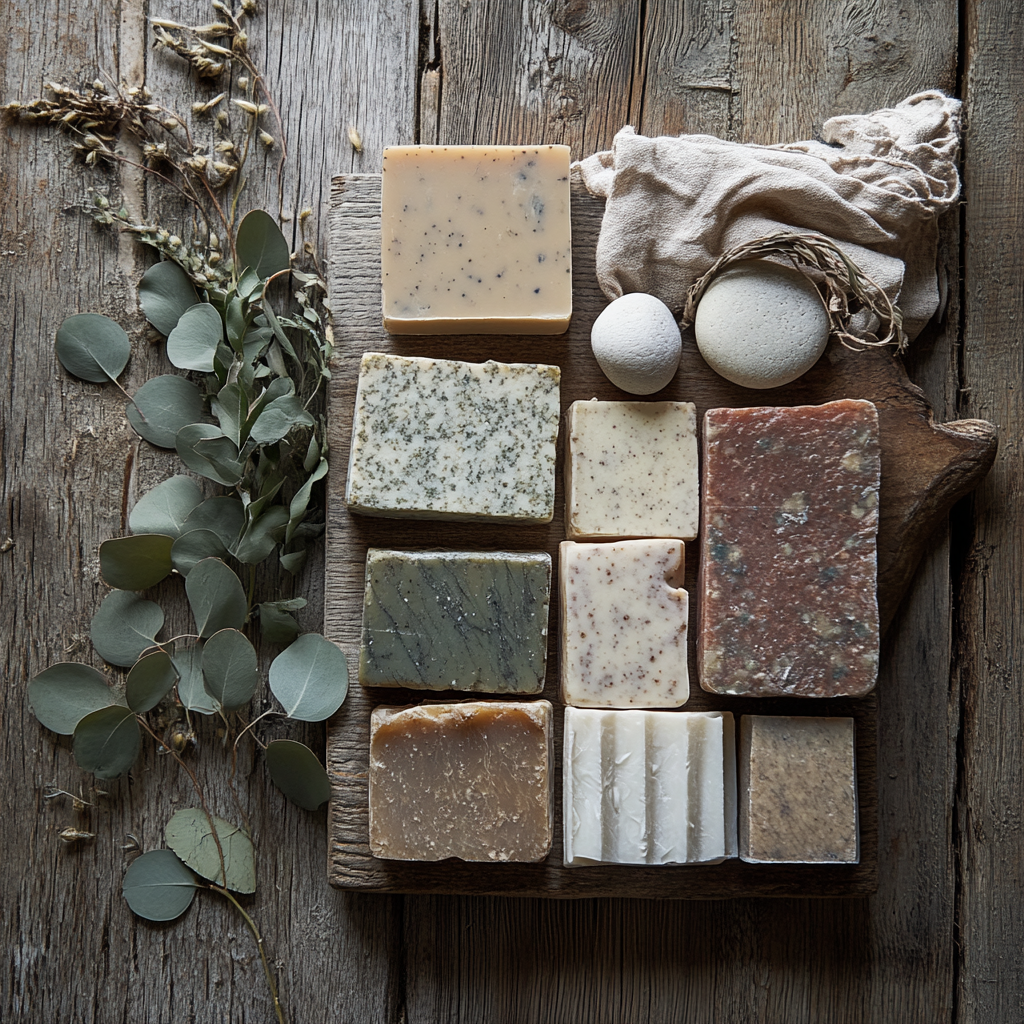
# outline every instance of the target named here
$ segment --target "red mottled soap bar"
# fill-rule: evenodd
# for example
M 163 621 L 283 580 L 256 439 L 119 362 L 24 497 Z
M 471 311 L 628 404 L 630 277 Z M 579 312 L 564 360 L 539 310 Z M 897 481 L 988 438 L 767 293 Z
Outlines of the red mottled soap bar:
M 876 552 L 880 466 L 877 410 L 870 401 L 844 400 L 816 406 L 708 410 L 704 420 L 704 490 L 702 501 L 698 670 L 701 686 L 710 692 L 759 696 L 860 696 L 871 690 L 876 682 L 879 648 Z

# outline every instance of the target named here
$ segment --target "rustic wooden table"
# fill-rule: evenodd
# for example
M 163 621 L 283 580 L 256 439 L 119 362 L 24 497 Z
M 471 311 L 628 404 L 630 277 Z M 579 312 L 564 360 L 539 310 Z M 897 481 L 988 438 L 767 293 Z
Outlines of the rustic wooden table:
M 765 0 L 520 0 L 367 0 L 357 5 L 269 0 L 250 24 L 251 45 L 266 69 L 290 133 L 284 208 L 313 207 L 310 236 L 324 249 L 331 174 L 376 172 L 386 143 L 558 141 L 579 157 L 606 147 L 623 123 L 646 134 L 691 132 L 766 143 L 810 137 L 831 114 L 868 111 L 934 86 L 964 99 L 963 206 L 942 224 L 941 262 L 950 297 L 946 315 L 917 341 L 906 363 L 941 418 L 982 417 L 998 425 L 1002 445 L 990 477 L 937 534 L 887 638 L 879 690 L 879 892 L 871 898 L 654 902 L 610 899 L 568 901 L 344 893 L 327 885 L 326 816 L 285 805 L 260 768 L 240 773 L 259 848 L 259 892 L 246 904 L 264 928 L 291 1021 L 518 1021 L 1016 1021 L 1024 1011 L 1024 918 L 1021 899 L 1022 699 L 1022 432 L 1024 213 L 1018 170 L 1024 138 L 1024 7 L 980 0 L 783 4 Z M 3 931 L 8 960 L 0 980 L 0 1019 L 7 1021 L 267 1021 L 272 1015 L 254 949 L 230 909 L 203 898 L 177 924 L 156 927 L 134 919 L 120 896 L 126 832 L 156 847 L 169 811 L 191 799 L 175 765 L 148 752 L 133 777 L 110 785 L 111 798 L 84 818 L 42 799 L 45 786 L 88 786 L 65 742 L 42 730 L 25 704 L 26 681 L 52 661 L 91 657 L 87 625 L 101 593 L 96 546 L 124 529 L 127 508 L 175 465 L 129 432 L 118 393 L 68 378 L 53 358 L 53 331 L 70 312 L 101 309 L 142 333 L 133 284 L 150 257 L 128 240 L 98 230 L 76 210 L 89 179 L 54 132 L 4 124 L 0 160 L 0 270 L 4 348 L 0 395 L 3 489 L 0 535 L 0 626 L 4 671 L 0 757 L 8 775 L 0 795 Z M 202 22 L 209 7 L 181 0 L 160 4 L 7 0 L 0 11 L 3 98 L 36 96 L 47 80 L 144 79 L 190 102 L 168 55 L 147 49 L 147 14 Z M 131 391 L 164 366 L 159 351 L 137 343 L 124 383 Z M 319 629 L 323 574 L 313 567 L 296 587 L 311 600 L 302 626 Z M 135 174 L 106 181 L 138 212 L 151 198 Z M 217 757 L 198 759 L 215 806 L 229 801 Z M 66 824 L 87 825 L 97 840 L 72 850 L 56 838 Z M 252 203 L 275 203 L 277 187 L 252 184 Z M 294 732 L 322 750 L 322 728 Z M 362 153 L 349 145 L 348 125 L 362 133 Z

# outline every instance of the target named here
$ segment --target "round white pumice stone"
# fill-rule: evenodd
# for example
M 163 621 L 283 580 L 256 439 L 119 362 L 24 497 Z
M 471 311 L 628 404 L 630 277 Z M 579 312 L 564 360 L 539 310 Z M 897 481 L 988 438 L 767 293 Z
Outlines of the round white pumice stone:
M 751 389 L 764 389 L 782 386 L 800 377 L 814 365 L 825 350 L 829 334 L 829 319 L 821 297 L 805 276 L 793 268 L 761 260 L 749 260 L 730 266 L 712 281 L 699 303 L 694 322 L 696 341 L 700 353 L 713 370 L 731 382 Z
M 655 296 L 644 293 L 629 293 L 614 300 L 604 309 L 593 324 L 591 338 L 593 353 L 601 369 L 615 386 L 631 394 L 646 395 L 659 391 L 670 383 L 678 368 L 682 349 L 680 330 L 670 309 Z

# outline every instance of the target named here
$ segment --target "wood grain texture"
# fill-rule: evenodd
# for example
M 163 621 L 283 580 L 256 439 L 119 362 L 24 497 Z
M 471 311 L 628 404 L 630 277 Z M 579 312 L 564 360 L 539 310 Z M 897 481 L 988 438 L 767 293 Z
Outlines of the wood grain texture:
M 961 517 L 960 555 L 964 561 L 957 591 L 961 612 L 956 649 L 963 710 L 961 745 L 963 753 L 957 792 L 958 851 L 962 868 L 957 921 L 959 933 L 957 1019 L 965 1023 L 1018 1020 L 1024 1013 L 1024 916 L 1019 898 L 1023 865 L 1021 809 L 1024 796 L 1024 705 L 1020 687 L 1024 655 L 1024 623 L 1020 579 L 1024 556 L 1024 464 L 1021 447 L 1024 436 L 1024 350 L 1020 326 L 1024 313 L 1021 279 L 1024 274 L 1023 206 L 1017 154 L 1024 145 L 1024 75 L 1020 58 L 1024 13 L 1020 6 L 969 2 L 966 11 L 966 97 L 963 334 L 963 409 L 967 415 L 984 415 L 999 425 L 1002 442 L 994 470 Z

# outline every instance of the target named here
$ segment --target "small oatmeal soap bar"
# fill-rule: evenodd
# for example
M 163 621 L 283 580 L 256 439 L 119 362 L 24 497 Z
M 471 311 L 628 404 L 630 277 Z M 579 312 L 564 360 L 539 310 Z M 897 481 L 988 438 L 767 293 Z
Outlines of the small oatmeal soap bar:
M 689 594 L 675 585 L 683 578 L 684 543 L 670 538 L 588 544 L 569 541 L 560 544 L 561 630 L 561 692 L 564 703 L 579 707 L 622 708 L 666 708 L 681 706 L 689 697 L 686 645 Z
M 878 418 L 875 406 L 868 401 L 842 400 L 815 407 L 712 409 L 705 416 L 698 674 L 704 690 L 726 694 L 822 697 L 863 695 L 875 686 L 879 653 L 876 553 L 880 467 Z
M 474 702 L 406 707 L 377 707 L 371 714 L 369 765 L 369 842 L 373 857 L 398 860 L 437 861 L 453 857 L 475 862 L 542 861 L 551 849 L 553 822 L 552 706 L 546 701 L 510 703 Z
M 633 537 L 667 537 L 691 540 L 697 537 L 699 502 L 698 461 L 695 407 L 692 403 L 579 401 L 572 404 L 568 415 L 566 473 L 566 528 L 569 538 L 615 539 Z
M 553 365 L 481 363 L 366 353 L 360 363 L 345 500 L 353 511 L 371 515 L 450 520 L 489 520 L 515 524 L 550 522 L 553 516 L 557 433 L 559 420 L 560 369 Z
M 854 719 L 848 718 L 760 716 L 744 716 L 740 720 L 739 779 L 740 808 L 739 817 L 740 858 L 751 863 L 857 864 L 859 851 Z
M 480 333 L 489 334 L 560 334 L 568 328 L 572 307 L 569 147 L 557 145 L 532 146 L 403 146 L 384 149 L 382 184 L 382 278 L 384 327 L 394 334 Z
M 501 693 L 539 693 L 544 688 L 552 559 L 547 553 L 403 551 L 370 549 L 367 554 L 359 676 L 363 686 L 397 686 L 438 690 L 452 689 Z
M 566 867 L 605 864 L 665 865 L 669 864 L 716 863 L 737 855 L 735 733 L 732 713 L 703 713 L 594 710 L 571 708 L 565 710 L 563 754 L 563 801 L 564 857 Z

